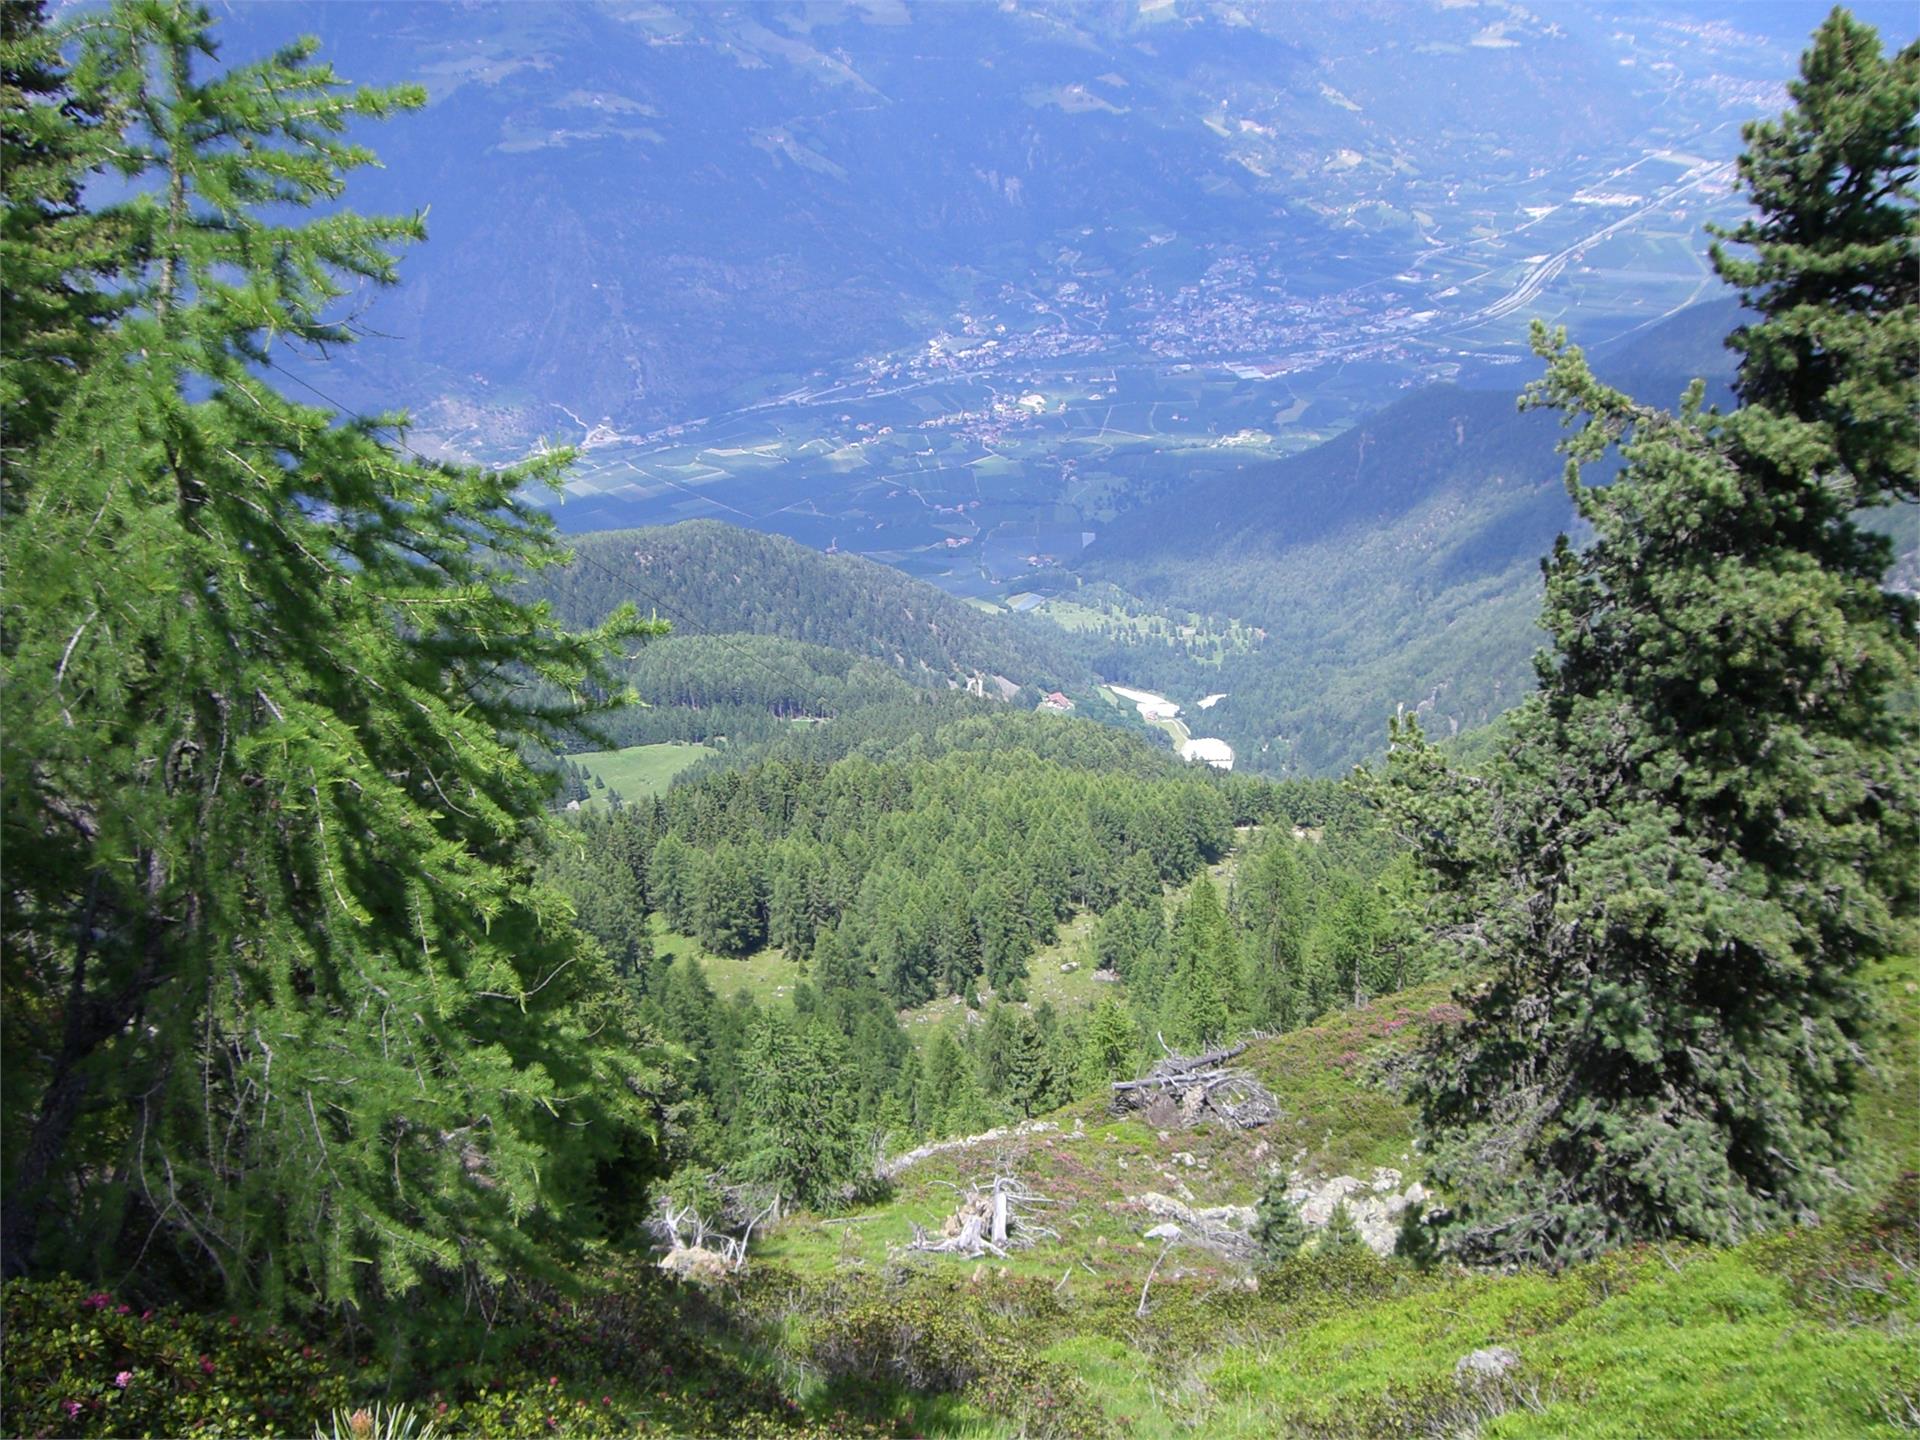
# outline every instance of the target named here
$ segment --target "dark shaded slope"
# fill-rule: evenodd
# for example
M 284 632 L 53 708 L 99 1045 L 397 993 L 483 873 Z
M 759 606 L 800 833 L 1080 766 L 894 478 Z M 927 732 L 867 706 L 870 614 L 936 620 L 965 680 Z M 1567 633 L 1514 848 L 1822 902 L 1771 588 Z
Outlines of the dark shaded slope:
M 575 538 L 575 563 L 537 577 L 532 593 L 551 600 L 562 622 L 579 627 L 596 623 L 619 604 L 632 600 L 644 613 L 657 608 L 684 634 L 752 634 L 800 641 L 879 662 L 923 684 L 961 683 L 976 673 L 1004 675 L 1024 685 L 1085 687 L 1092 677 L 1053 637 L 977 610 L 889 567 L 857 557 L 826 555 L 779 536 L 755 533 L 716 521 L 693 521 L 668 527 L 599 532 Z

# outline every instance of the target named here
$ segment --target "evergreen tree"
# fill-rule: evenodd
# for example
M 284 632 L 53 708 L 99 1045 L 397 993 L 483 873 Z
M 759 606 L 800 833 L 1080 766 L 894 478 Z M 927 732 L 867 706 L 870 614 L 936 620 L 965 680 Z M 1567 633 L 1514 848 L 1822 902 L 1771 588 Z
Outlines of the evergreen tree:
M 704 946 L 718 954 L 732 956 L 746 955 L 765 941 L 765 922 L 752 872 L 735 846 L 725 843 L 710 855 L 697 857 L 692 867 L 692 917 L 694 933 Z
M 1267 1172 L 1257 1203 L 1252 1233 L 1257 1247 L 1257 1264 L 1262 1268 L 1274 1267 L 1294 1257 L 1305 1245 L 1307 1238 L 1306 1228 L 1297 1208 L 1287 1199 L 1288 1176 L 1278 1169 Z
M 60 29 L 47 25 L 44 0 L 0 0 L 0 269 L 0 451 L 7 463 L 6 498 L 18 506 L 32 468 L 27 451 L 47 432 L 121 305 L 120 295 L 105 285 L 129 262 L 125 234 L 82 204 L 82 188 L 89 174 L 104 165 L 117 132 L 105 122 L 105 97 L 78 95 L 69 82 Z
M 1244 1010 L 1244 984 L 1237 947 L 1211 880 L 1203 874 L 1195 883 L 1174 929 L 1175 964 L 1172 981 L 1164 1001 L 1167 1033 L 1174 1043 L 1200 1048 L 1223 1041 Z
M 973 1058 L 956 1040 L 950 1027 L 942 1027 L 930 1044 L 924 1064 L 923 1097 L 916 1106 L 923 1127 L 930 1133 L 946 1135 L 978 1133 L 993 1124 L 993 1110 L 981 1085 Z
M 669 831 L 660 837 L 649 858 L 647 898 L 653 909 L 660 912 L 669 928 L 683 934 L 691 933 L 694 927 L 695 876 L 694 871 L 695 854 L 676 832 Z
M 1113 1080 L 1131 1076 L 1140 1039 L 1125 1006 L 1112 996 L 1103 996 L 1090 1013 L 1084 1035 L 1082 1071 L 1085 1078 L 1084 1088 L 1091 1092 L 1100 1092 Z
M 764 1015 L 743 1056 L 743 1086 L 738 1118 L 745 1130 L 740 1144 L 742 1173 L 749 1179 L 773 1185 L 787 1202 L 816 1206 L 832 1203 L 839 1188 L 853 1177 L 855 1166 L 855 1126 L 851 1108 L 836 1078 L 846 1055 L 844 1043 L 829 1031 L 811 1025 L 804 1036 L 778 1015 Z
M 1056 1080 L 1048 1037 L 1029 1017 L 1017 1017 L 1013 1031 L 1009 1057 L 1005 1099 L 1025 1118 L 1044 1113 L 1054 1107 Z
M 1747 124 L 1737 173 L 1756 213 L 1737 227 L 1713 232 L 1750 253 L 1740 257 L 1714 245 L 1714 266 L 1756 314 L 1728 342 L 1740 354 L 1734 444 L 1743 468 L 1760 472 L 1777 501 L 1772 522 L 1793 528 L 1796 544 L 1877 581 L 1885 568 L 1884 543 L 1844 523 L 1850 509 L 1920 496 L 1920 458 L 1914 388 L 1920 373 L 1920 309 L 1915 302 L 1915 177 L 1920 148 L 1920 41 L 1888 57 L 1875 30 L 1838 7 L 1818 31 L 1789 90 L 1794 106 L 1775 120 Z
M 1359 1252 L 1365 1245 L 1346 1203 L 1343 1199 L 1335 1205 L 1320 1237 L 1318 1247 L 1320 1253 L 1330 1256 Z
M 551 527 L 517 496 L 553 466 L 493 472 L 416 462 L 379 440 L 378 427 L 291 403 L 259 378 L 271 344 L 346 343 L 329 308 L 350 283 L 393 280 L 393 247 L 421 235 L 418 218 L 370 219 L 334 207 L 346 175 L 373 157 L 342 137 L 347 125 L 422 104 L 421 90 L 347 91 L 306 43 L 202 79 L 214 49 L 204 9 L 152 0 L 89 16 L 74 72 L 75 112 L 110 117 L 115 199 L 90 235 L 119 237 L 104 302 L 7 306 L 9 356 L 59 357 L 61 395 L 9 369 L 6 419 L 31 412 L 30 445 L 8 459 L 0 731 L 6 864 L 3 1243 L 6 1271 L 166 1264 L 272 1309 L 308 1296 L 360 1308 L 538 1267 L 569 1241 L 633 1226 L 655 1161 L 657 1074 L 633 1007 L 532 868 L 551 835 L 545 784 L 520 761 L 521 746 L 551 746 L 588 692 L 617 693 L 602 659 L 613 638 L 638 631 L 627 611 L 600 637 L 566 636 L 512 594 L 513 576 L 557 558 Z M 8 243 L 23 205 L 39 206 L 36 245 L 79 207 L 73 153 L 8 173 Z M 57 90 L 22 100 L 9 73 L 6 141 L 44 123 Z M 9 255 L 7 278 L 54 296 L 60 282 Z M 505 683 L 516 674 L 546 682 L 550 706 Z
M 1263 845 L 1250 868 L 1241 905 L 1249 936 L 1254 1012 L 1259 1025 L 1285 1031 L 1300 1023 L 1309 914 L 1305 881 L 1291 840 L 1282 838 Z
M 1403 1211 L 1395 1242 L 1394 1254 L 1420 1270 L 1430 1270 L 1438 1263 L 1439 1253 L 1433 1227 L 1428 1224 L 1422 1206 L 1409 1203 Z
M 1856 505 L 1914 496 L 1915 138 L 1920 48 L 1885 60 L 1872 33 L 1837 10 L 1816 36 L 1785 118 L 1752 128 L 1740 172 L 1759 214 L 1728 237 L 1754 248 L 1753 260 L 1717 259 L 1759 315 L 1739 333 L 1741 409 L 1726 417 L 1702 410 L 1698 385 L 1672 415 L 1601 386 L 1563 336 L 1535 335 L 1549 370 L 1529 397 L 1569 416 L 1569 488 L 1595 539 L 1583 552 L 1561 541 L 1548 564 L 1540 696 L 1519 714 L 1503 758 L 1482 778 L 1454 773 L 1412 727 L 1396 729 L 1383 801 L 1424 858 L 1445 932 L 1491 979 L 1470 998 L 1472 1021 L 1437 1036 L 1417 1090 L 1438 1180 L 1450 1193 L 1449 1244 L 1465 1255 L 1568 1261 L 1625 1238 L 1676 1234 L 1716 1242 L 1819 1211 L 1849 1150 L 1848 1114 L 1867 1018 L 1857 978 L 1861 965 L 1890 951 L 1898 918 L 1914 912 L 1920 754 L 1907 697 L 1918 679 L 1913 600 L 1882 590 L 1888 548 L 1854 521 Z M 1584 486 L 1578 471 L 1617 443 L 1626 464 L 1613 485 Z

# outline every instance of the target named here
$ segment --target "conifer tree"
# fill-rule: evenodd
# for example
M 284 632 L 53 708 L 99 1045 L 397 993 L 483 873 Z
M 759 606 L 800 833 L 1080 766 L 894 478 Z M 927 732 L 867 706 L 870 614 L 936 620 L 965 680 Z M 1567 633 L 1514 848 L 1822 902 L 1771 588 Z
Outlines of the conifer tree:
M 6 461 L 5 496 L 17 506 L 30 472 L 27 449 L 45 434 L 121 303 L 106 285 L 128 260 L 125 234 L 84 207 L 80 193 L 88 174 L 104 165 L 114 133 L 106 122 L 104 97 L 76 95 L 68 77 L 60 30 L 47 24 L 44 0 L 0 0 L 0 270 L 0 454 Z
M 1758 214 L 1726 237 L 1753 248 L 1752 259 L 1716 258 L 1758 316 L 1738 334 L 1742 407 L 1726 417 L 1703 410 L 1697 383 L 1675 415 L 1642 405 L 1598 382 L 1563 335 L 1535 334 L 1549 372 L 1527 397 L 1568 417 L 1569 488 L 1595 539 L 1583 552 L 1561 540 L 1548 564 L 1540 695 L 1521 712 L 1502 760 L 1480 778 L 1455 773 L 1411 726 L 1396 728 L 1383 803 L 1423 856 L 1445 927 L 1467 964 L 1489 972 L 1467 1023 L 1438 1037 L 1417 1090 L 1439 1182 L 1450 1194 L 1449 1244 L 1462 1254 L 1566 1262 L 1625 1238 L 1678 1235 L 1719 1242 L 1821 1210 L 1849 1152 L 1848 1113 L 1868 1017 L 1857 978 L 1914 908 L 1920 749 L 1909 705 L 1919 673 L 1913 601 L 1882 589 L 1888 547 L 1856 523 L 1856 506 L 1916 496 L 1912 396 L 1916 310 L 1915 110 L 1920 109 L 1920 46 L 1886 59 L 1873 32 L 1837 10 L 1814 39 L 1786 117 L 1750 128 L 1740 173 Z M 1578 470 L 1618 444 L 1626 468 L 1612 485 L 1583 485 Z
M 1125 1006 L 1112 996 L 1103 996 L 1090 1012 L 1083 1039 L 1083 1060 L 1084 1088 L 1091 1092 L 1101 1092 L 1112 1080 L 1127 1077 L 1133 1073 L 1133 1063 L 1139 1044 L 1139 1037 Z
M 1201 1047 L 1223 1041 L 1237 1018 L 1244 1012 L 1244 984 L 1237 947 L 1211 880 L 1203 874 L 1195 883 L 1174 929 L 1175 967 L 1164 1003 L 1169 1034 L 1179 1044 Z
M 1016 1016 L 1007 1064 L 1006 1100 L 1023 1116 L 1030 1117 L 1053 1109 L 1056 1078 L 1047 1037 L 1033 1020 L 1025 1016 Z
M 1346 1201 L 1341 1200 L 1334 1207 L 1319 1239 L 1318 1248 L 1321 1254 L 1334 1256 L 1358 1251 L 1365 1246 Z
M 1287 1198 L 1288 1176 L 1276 1169 L 1268 1171 L 1257 1202 L 1252 1233 L 1258 1249 L 1257 1262 L 1263 1269 L 1276 1266 L 1296 1256 L 1306 1243 L 1307 1233 L 1297 1207 Z
M 819 1205 L 832 1201 L 836 1188 L 852 1177 L 855 1157 L 855 1129 L 852 1113 L 836 1076 L 846 1060 L 846 1045 L 829 1030 L 813 1024 L 803 1034 L 779 1015 L 764 1015 L 743 1056 L 743 1090 L 737 1119 L 744 1128 L 741 1171 L 750 1179 L 772 1185 L 788 1203 Z
M 173 1255 L 241 1301 L 375 1306 L 439 1283 L 534 1271 L 569 1241 L 633 1226 L 656 1155 L 658 1075 L 631 1005 L 534 868 L 551 832 L 544 783 L 520 761 L 520 746 L 552 744 L 593 692 L 616 693 L 602 660 L 611 642 L 640 630 L 627 612 L 598 637 L 567 636 L 512 594 L 513 575 L 558 557 L 551 529 L 518 495 L 553 466 L 494 472 L 416 462 L 380 439 L 381 427 L 292 403 L 261 378 L 278 345 L 348 341 L 330 308 L 349 282 L 390 283 L 396 246 L 421 235 L 419 219 L 297 213 L 339 199 L 345 175 L 373 159 L 344 130 L 422 103 L 418 88 L 349 92 L 303 41 L 260 62 L 202 76 L 215 51 L 206 10 L 174 0 L 129 1 L 87 18 L 70 82 L 83 111 L 111 118 L 117 196 L 94 233 L 121 237 L 106 300 L 27 319 L 72 372 L 32 444 L 8 463 L 22 483 L 0 538 L 8 584 L 0 634 L 0 759 L 8 895 L 4 942 L 7 1033 L 0 1240 L 7 1270 L 157 1266 Z M 52 164 L 40 198 L 48 216 L 74 208 L 67 169 Z M 75 350 L 72 321 L 119 317 Z

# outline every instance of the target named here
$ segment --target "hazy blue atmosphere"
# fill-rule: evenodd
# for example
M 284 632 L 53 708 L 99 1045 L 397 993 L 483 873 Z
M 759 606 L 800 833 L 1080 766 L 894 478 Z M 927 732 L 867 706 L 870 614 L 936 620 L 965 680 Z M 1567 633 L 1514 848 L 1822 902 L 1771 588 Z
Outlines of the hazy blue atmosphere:
M 1920 10 L 1743 0 L 0 0 L 0 1439 L 527 1440 L 1913 1440 L 1920 1412 Z

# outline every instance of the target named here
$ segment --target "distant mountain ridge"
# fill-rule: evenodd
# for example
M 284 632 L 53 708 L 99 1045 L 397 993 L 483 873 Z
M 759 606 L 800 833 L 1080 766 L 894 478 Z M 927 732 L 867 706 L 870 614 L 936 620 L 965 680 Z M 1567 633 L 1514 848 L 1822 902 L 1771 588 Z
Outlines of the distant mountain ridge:
M 1327 3 L 1260 8 L 1219 0 L 1131 3 L 873 4 L 284 4 L 234 7 L 227 44 L 238 57 L 312 30 L 342 74 L 360 82 L 425 81 L 430 109 L 375 135 L 385 169 L 356 177 L 350 201 L 364 210 L 431 208 L 432 241 L 407 258 L 403 287 L 356 303 L 386 342 L 350 356 L 364 398 L 412 407 L 427 430 L 481 453 L 600 425 L 644 430 L 755 403 L 821 376 L 846 379 L 871 355 L 924 344 L 963 315 L 1016 330 L 1030 323 L 1152 348 L 1168 317 L 1195 309 L 1172 343 L 1207 351 L 1223 308 L 1182 294 L 1257 262 L 1271 273 L 1234 291 L 1250 307 L 1386 281 L 1426 256 L 1468 248 L 1594 179 L 1594 158 L 1713 147 L 1725 123 L 1771 101 L 1814 14 L 1746 16 L 1739 27 L 1669 24 L 1603 0 L 1532 13 L 1516 5 Z

